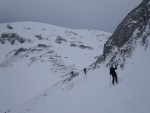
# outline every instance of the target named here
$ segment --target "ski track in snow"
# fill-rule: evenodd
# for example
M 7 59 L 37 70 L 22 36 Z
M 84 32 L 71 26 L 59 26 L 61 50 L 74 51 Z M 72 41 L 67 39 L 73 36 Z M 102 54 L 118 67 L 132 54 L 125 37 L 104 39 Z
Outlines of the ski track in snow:
M 72 81 L 63 84 L 62 80 L 57 84 L 44 92 L 38 96 L 34 98 L 22 105 L 16 110 L 12 111 L 12 113 L 37 113 L 44 112 L 63 113 L 67 113 L 71 112 L 74 113 L 78 112 L 83 113 L 83 112 L 90 113 L 96 113 L 100 112 L 107 113 L 109 112 L 114 113 L 142 113 L 140 112 L 149 113 L 150 111 L 150 91 L 149 84 L 150 86 L 149 80 L 150 78 L 148 74 L 142 74 L 144 73 L 148 73 L 150 72 L 147 67 L 147 69 L 141 69 L 143 66 L 148 67 L 150 66 L 148 62 L 141 62 L 138 57 L 135 57 L 128 61 L 128 68 L 127 66 L 125 70 L 122 70 L 118 69 L 119 84 L 117 84 L 114 86 L 110 85 L 109 71 L 106 67 L 102 67 L 95 70 L 89 70 L 88 74 L 84 75 L 82 70 L 79 74 L 79 76 L 75 77 Z M 145 61 L 149 59 L 150 55 L 149 53 L 144 53 L 143 51 L 143 55 L 140 54 L 143 59 L 144 56 Z M 129 62 L 134 61 L 137 63 L 133 65 Z M 139 56 L 139 53 L 135 53 L 135 55 Z M 139 65 L 139 66 L 135 68 L 134 65 Z
M 64 75 L 59 73 L 59 72 L 55 75 L 49 73 L 49 62 L 44 62 L 43 66 L 39 60 L 30 66 L 26 65 L 30 63 L 27 57 L 16 62 L 17 57 L 12 60 L 16 63 L 13 66 L 5 68 L 1 68 L 0 75 L 0 89 L 1 93 L 0 98 L 0 113 L 5 113 L 3 112 L 12 113 L 150 113 L 150 78 L 149 74 L 150 72 L 149 68 L 150 66 L 149 62 L 150 54 L 150 49 L 148 46 L 147 50 L 139 46 L 135 50 L 133 57 L 127 61 L 124 70 L 118 68 L 117 72 L 119 80 L 119 83 L 114 86 L 110 83 L 109 67 L 105 67 L 104 64 L 99 66 L 101 67 L 95 69 L 91 69 L 87 71 L 87 75 L 84 75 L 83 71 L 83 67 L 93 63 L 92 60 L 84 60 L 89 62 L 85 65 L 81 59 L 80 61 L 74 60 L 78 63 L 79 69 L 75 71 L 78 72 L 78 76 L 72 77 L 68 72 Z M 63 34 L 62 31 L 63 28 L 61 28 L 54 26 L 49 27 L 45 25 L 41 24 L 41 28 L 45 28 L 45 30 L 49 30 L 52 32 L 58 32 L 59 34 Z M 20 29 L 25 25 L 24 29 L 28 31 L 27 37 L 32 37 L 33 33 L 28 28 L 30 26 L 23 24 L 20 28 L 20 24 L 14 24 L 16 32 Z M 8 52 L 10 52 L 6 47 L 11 45 L 7 43 L 4 45 L 0 45 L 3 51 L 0 52 L 4 54 L 0 54 L 0 61 L 3 61 L 3 59 Z M 74 30 L 79 32 L 78 34 L 86 36 L 87 30 Z M 68 28 L 66 32 L 69 35 L 76 35 L 75 32 L 71 32 Z M 55 47 L 62 56 L 64 55 L 57 44 Z M 32 29 L 38 29 L 37 23 L 32 23 L 32 26 L 35 26 L 35 28 L 29 28 Z M 74 54 L 71 56 L 79 57 L 83 55 L 81 52 L 78 56 Z M 15 46 L 10 46 L 14 49 L 15 49 L 21 46 L 17 45 Z M 33 47 L 29 44 L 25 44 L 24 47 Z M 67 60 L 63 60 L 69 64 L 72 60 Z M 20 35 L 24 35 L 23 31 L 19 31 Z M 65 44 L 61 44 L 66 48 L 69 47 Z M 32 44 L 37 47 L 38 42 Z M 90 31 L 94 34 L 98 31 Z M 40 54 L 41 55 L 45 54 L 42 51 Z M 38 33 L 34 31 L 34 35 Z M 75 47 L 74 51 L 78 49 Z M 32 53 L 31 57 L 35 55 Z M 33 39 L 34 42 L 37 39 Z M 68 51 L 72 51 L 69 48 Z M 86 44 L 88 45 L 88 40 Z M 35 52 L 38 56 L 39 54 Z

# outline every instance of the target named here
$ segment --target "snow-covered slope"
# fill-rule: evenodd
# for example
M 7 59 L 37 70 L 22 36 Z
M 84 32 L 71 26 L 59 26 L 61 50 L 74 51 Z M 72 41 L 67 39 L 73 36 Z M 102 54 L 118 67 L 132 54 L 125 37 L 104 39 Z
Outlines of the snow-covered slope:
M 0 96 L 0 112 L 21 113 L 150 113 L 150 82 L 149 69 L 150 65 L 149 61 L 150 55 L 150 28 L 149 9 L 150 7 L 149 0 L 143 0 L 143 2 L 130 13 L 127 16 L 121 23 L 111 37 L 109 37 L 108 41 L 105 40 L 108 34 L 107 35 L 103 32 L 92 30 L 74 30 L 66 29 L 54 26 L 49 27 L 45 24 L 43 27 L 39 27 L 30 22 L 34 28 L 26 26 L 21 32 L 20 29 L 16 30 L 17 35 L 11 34 L 11 39 L 5 34 L 1 35 L 1 43 L 6 43 L 0 45 L 2 48 L 1 54 L 0 86 L 1 95 Z M 117 73 L 119 81 L 114 87 L 111 83 L 111 77 L 109 74 L 109 65 L 118 65 Z M 3 29 L 6 28 L 10 32 L 15 29 L 14 25 L 3 25 Z M 68 74 L 72 69 L 77 73 L 73 75 Z M 87 67 L 87 74 L 85 75 L 83 71 L 83 67 Z M 103 51 L 102 52 L 101 45 L 105 43 Z M 24 30 L 28 31 L 27 38 Z M 15 42 L 13 41 L 14 37 L 17 37 Z M 18 28 L 22 25 L 17 23 Z M 32 32 L 36 28 L 35 33 Z M 96 57 L 97 55 L 101 55 L 100 57 Z M 97 60 L 93 58 L 99 58 Z
M 57 26 L 40 23 L 32 22 L 17 22 L 15 23 L 6 23 L 0 25 L 0 93 L 1 91 L 0 100 L 0 112 L 8 110 L 6 109 L 11 109 L 23 103 L 37 95 L 53 85 L 59 81 L 64 79 L 69 78 L 69 74 L 71 70 L 77 72 L 85 67 L 86 67 L 95 61 L 98 55 L 102 54 L 103 45 L 111 34 L 105 32 L 94 30 L 76 30 L 58 27 Z
M 6 24 L 1 24 L 0 29 L 1 39 L 0 37 L 1 47 L 5 48 L 6 49 L 0 52 L 5 52 L 1 54 L 1 62 L 5 60 L 6 59 L 10 59 L 6 61 L 8 62 L 3 62 L 0 67 L 8 67 L 16 64 L 13 62 L 18 56 L 17 61 L 21 56 L 21 59 L 25 57 L 31 61 L 25 65 L 31 65 L 36 60 L 44 62 L 47 61 L 51 62 L 50 59 L 56 59 L 53 57 L 57 57 L 57 60 L 62 60 L 61 64 L 62 66 L 64 61 L 67 64 L 63 64 L 68 66 L 73 64 L 78 68 L 80 69 L 89 64 L 89 62 L 85 62 L 90 59 L 92 63 L 97 55 L 102 54 L 102 51 L 103 45 L 108 38 L 111 34 L 105 32 L 93 30 L 75 30 L 63 28 L 46 24 L 39 23 L 33 22 L 20 22 L 16 23 Z M 78 61 L 81 61 L 82 59 L 83 65 L 79 65 Z M 6 51 L 8 53 L 7 57 L 5 56 Z M 81 57 L 85 55 L 84 59 Z
M 46 113 L 50 112 L 55 113 L 97 113 L 101 112 L 104 113 L 149 113 L 150 111 L 150 82 L 149 83 L 150 77 L 149 75 L 150 71 L 149 69 L 150 65 L 149 61 L 150 55 L 150 46 L 145 53 L 145 48 L 138 45 L 133 57 L 126 62 L 126 67 L 123 71 L 119 67 L 117 71 L 119 80 L 119 84 L 114 86 L 111 84 L 109 72 L 109 68 L 102 66 L 93 70 L 91 68 L 85 76 L 83 72 L 84 71 L 80 71 L 78 75 L 70 81 L 68 81 L 65 79 L 58 82 L 54 85 L 40 94 L 36 96 L 28 101 L 13 109 L 7 112 L 14 113 L 39 113 L 43 112 Z
M 48 71 L 43 70 L 48 64 L 41 65 L 41 63 L 33 64 L 29 66 L 24 64 L 29 64 L 23 61 L 29 61 L 23 59 L 16 62 L 10 67 L 1 68 L 0 74 L 1 78 L 0 87 L 1 93 L 0 100 L 1 98 L 0 104 L 1 108 L 0 112 L 3 113 L 5 112 L 10 113 L 50 113 L 48 112 L 57 113 L 100 113 L 98 112 L 107 113 L 150 113 L 150 81 L 149 83 L 150 77 L 149 75 L 150 71 L 149 69 L 150 65 L 149 61 L 150 55 L 150 46 L 147 46 L 147 49 L 139 43 L 136 47 L 135 51 L 130 59 L 126 60 L 126 66 L 124 70 L 118 68 L 117 73 L 118 73 L 119 83 L 118 85 L 112 86 L 111 84 L 109 72 L 109 67 L 104 67 L 109 60 L 98 68 L 93 69 L 90 65 L 88 69 L 87 75 L 84 75 L 83 70 L 78 71 L 77 76 L 72 76 L 68 74 L 62 74 L 62 79 L 55 79 L 49 75 Z M 147 38 L 149 41 L 150 37 Z M 15 70 L 18 69 L 18 71 Z

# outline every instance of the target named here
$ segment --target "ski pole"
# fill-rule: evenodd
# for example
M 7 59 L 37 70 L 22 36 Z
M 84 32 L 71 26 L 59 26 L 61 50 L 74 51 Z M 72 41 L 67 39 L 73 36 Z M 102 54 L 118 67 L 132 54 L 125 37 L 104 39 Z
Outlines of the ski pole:
M 110 87 L 111 85 L 111 75 L 110 77 Z

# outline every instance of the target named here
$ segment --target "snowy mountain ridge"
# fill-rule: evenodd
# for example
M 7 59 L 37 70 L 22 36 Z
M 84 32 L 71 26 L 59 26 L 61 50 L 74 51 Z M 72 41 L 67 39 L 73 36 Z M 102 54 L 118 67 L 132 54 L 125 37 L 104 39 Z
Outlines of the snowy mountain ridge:
M 0 88 L 2 93 L 0 107 L 1 105 L 0 111 L 5 111 L 9 109 L 19 105 L 42 92 L 60 81 L 64 81 L 64 83 L 68 81 L 72 80 L 73 76 L 70 76 L 70 71 L 74 70 L 73 71 L 77 73 L 85 67 L 86 67 L 95 61 L 98 55 L 103 53 L 102 52 L 103 45 L 111 34 L 102 31 L 92 30 L 76 30 L 64 28 L 46 24 L 34 22 L 17 22 L 13 23 L 5 23 L 0 25 L 0 49 L 1 47 L 0 56 L 0 69 L 1 69 L 0 73 L 1 77 Z M 27 95 L 22 97 L 21 95 Z M 9 89 L 7 91 L 4 89 Z
M 0 66 L 3 67 L 8 67 L 13 65 L 12 63 L 16 64 L 15 63 L 15 61 L 23 58 L 24 59 L 29 59 L 29 63 L 25 65 L 31 66 L 30 65 L 37 61 L 45 62 L 49 62 L 53 65 L 57 65 L 58 68 L 63 68 L 69 71 L 68 67 L 71 70 L 76 67 L 78 62 L 77 60 L 81 59 L 83 63 L 86 66 L 90 64 L 86 64 L 86 60 L 85 58 L 91 59 L 92 59 L 91 63 L 93 62 L 95 58 L 94 57 L 98 56 L 101 52 L 103 45 L 110 35 L 109 33 L 97 31 L 95 30 L 74 30 L 56 27 L 57 26 L 49 26 L 51 25 L 30 22 L 26 22 L 24 23 L 23 23 L 2 24 L 0 29 L 1 35 L 0 39 L 1 45 L 1 46 L 5 46 L 6 42 L 7 44 L 7 49 L 9 44 L 10 44 L 10 51 L 7 55 L 5 60 L 5 54 L 1 54 L 4 59 L 2 59 Z M 68 60 L 71 61 L 72 59 L 72 64 L 63 64 L 68 62 Z M 84 60 L 80 55 L 80 54 L 84 55 Z M 80 53 L 81 54 L 77 53 L 79 49 Z M 82 70 L 83 67 L 78 68 Z M 94 45 L 93 46 L 94 43 L 99 43 Z M 55 69 L 51 71 L 57 71 Z M 69 48 L 71 49 L 66 49 Z
M 48 38 L 49 34 L 44 36 L 40 33 L 36 37 L 37 32 L 32 35 L 31 41 L 26 38 L 25 45 L 20 47 L 20 38 L 16 42 L 18 43 L 12 46 L 18 46 L 19 49 L 14 48 L 13 51 L 5 51 L 3 52 L 8 53 L 6 60 L 2 61 L 1 65 L 2 67 L 0 73 L 1 77 L 0 86 L 1 93 L 0 100 L 0 112 L 11 113 L 50 113 L 48 112 L 57 113 L 132 113 L 150 113 L 150 82 L 149 69 L 150 65 L 149 61 L 150 55 L 150 48 L 149 44 L 150 38 L 149 30 L 150 32 L 149 5 L 149 0 L 144 0 L 141 4 L 128 14 L 126 18 L 121 22 L 115 31 L 106 42 L 103 42 L 104 46 L 103 50 L 100 47 L 91 37 L 93 35 L 97 37 L 106 38 L 104 33 L 97 34 L 99 31 L 90 31 L 84 30 L 84 32 L 74 30 L 62 32 L 59 27 L 59 36 L 52 35 L 54 39 Z M 51 71 L 49 65 L 49 61 L 47 59 L 51 53 L 58 53 L 56 56 L 60 56 L 59 59 L 63 60 L 65 64 L 70 64 L 72 61 L 77 67 L 71 66 L 66 70 L 70 70 L 67 72 L 61 72 L 59 66 L 59 65 L 63 67 L 57 57 L 57 62 L 54 63 L 57 68 L 52 75 L 58 75 L 53 77 L 49 75 Z M 112 79 L 109 73 L 109 66 L 118 65 L 117 72 L 118 80 L 119 84 L 112 85 Z M 68 73 L 72 68 L 76 72 L 73 76 Z M 87 67 L 87 74 L 84 74 L 83 68 Z M 97 59 L 93 64 L 94 57 L 98 55 Z M 4 50 L 8 43 L 6 43 L 5 47 L 0 45 Z M 11 24 L 6 28 L 12 29 Z M 46 39 L 53 41 L 51 44 Z M 81 59 L 77 63 L 77 59 L 82 57 Z M 83 41 L 85 35 L 87 39 Z M 35 58 L 29 60 L 28 58 L 32 58 L 34 56 Z M 63 47 L 64 51 L 60 51 Z M 75 50 L 78 54 L 74 54 Z M 19 60 L 20 56 L 23 60 Z M 96 50 L 101 49 L 100 52 Z M 67 58 L 66 55 L 69 50 Z M 72 40 L 78 38 L 78 40 Z M 38 39 L 38 42 L 34 41 Z M 71 55 L 73 50 L 73 56 Z M 8 61 L 10 61 L 16 62 L 14 63 Z M 82 39 L 80 35 L 82 34 Z M 10 47 L 11 42 L 9 42 Z M 68 59 L 71 57 L 71 60 Z
M 99 57 L 95 64 L 96 65 L 106 61 L 106 66 L 117 65 L 121 68 L 124 69 L 124 67 L 126 63 L 127 60 L 131 58 L 134 54 L 135 49 L 137 49 L 137 45 L 141 44 L 141 47 L 145 47 L 145 52 L 150 44 L 149 42 L 150 30 L 150 7 L 149 0 L 143 0 L 143 2 L 131 11 L 118 26 L 115 31 L 105 44 L 104 47 L 103 51 L 103 55 Z

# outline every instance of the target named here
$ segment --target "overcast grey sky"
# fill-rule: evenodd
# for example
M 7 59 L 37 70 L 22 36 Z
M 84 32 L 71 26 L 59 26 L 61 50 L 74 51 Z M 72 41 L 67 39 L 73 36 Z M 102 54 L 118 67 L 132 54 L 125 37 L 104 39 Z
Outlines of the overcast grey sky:
M 0 23 L 14 22 L 23 21 L 33 21 L 51 24 L 55 25 L 69 28 L 82 29 L 95 29 L 109 32 L 113 32 L 117 26 L 124 18 L 129 12 L 142 2 L 142 0 L 0 0 Z

